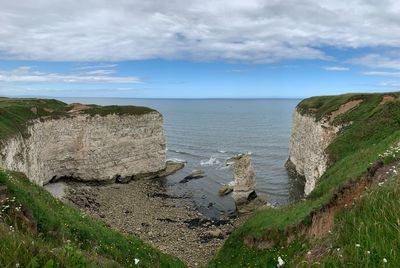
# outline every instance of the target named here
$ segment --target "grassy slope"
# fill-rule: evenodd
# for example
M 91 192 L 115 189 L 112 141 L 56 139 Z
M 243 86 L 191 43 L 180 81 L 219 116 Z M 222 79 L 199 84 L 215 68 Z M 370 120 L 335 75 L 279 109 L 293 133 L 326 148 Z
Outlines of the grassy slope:
M 135 258 L 139 260 L 138 267 L 184 267 L 183 263 L 175 258 L 165 255 L 145 244 L 133 236 L 125 236 L 82 214 L 78 211 L 59 202 L 41 188 L 31 184 L 28 180 L 21 175 L 15 174 L 11 176 L 0 170 L 0 184 L 6 184 L 9 188 L 11 198 L 15 198 L 14 202 L 10 201 L 0 208 L 0 267 L 14 267 L 17 262 L 22 267 L 65 267 L 97 267 L 101 266 L 112 267 L 134 267 Z M 54 118 L 67 115 L 71 107 L 64 103 L 56 100 L 38 99 L 20 99 L 0 98 L 0 140 L 5 139 L 17 133 L 23 134 L 30 120 L 41 118 Z M 155 110 L 143 107 L 127 106 L 102 106 L 90 105 L 89 109 L 82 111 L 87 114 L 104 116 L 110 114 L 144 114 Z M 38 224 L 39 234 L 32 234 L 19 227 L 12 215 L 14 210 L 21 205 L 31 211 L 35 220 Z M 9 209 L 4 209 L 6 205 L 10 205 Z
M 66 205 L 54 198 L 44 189 L 31 183 L 21 174 L 0 171 L 0 184 L 7 184 L 9 193 L 9 201 L 0 208 L 1 213 L 0 222 L 0 267 L 16 267 L 17 262 L 22 267 L 160 267 L 184 267 L 184 264 L 177 259 L 164 254 L 154 249 L 133 236 L 124 235 L 85 215 L 70 206 Z M 37 234 L 28 231 L 20 225 L 13 215 L 21 206 L 31 211 L 39 229 Z M 136 259 L 140 260 L 138 266 L 134 265 Z
M 354 99 L 364 99 L 359 106 L 336 118 L 335 123 L 354 122 L 350 126 L 346 127 L 328 148 L 331 161 L 331 166 L 320 180 L 316 188 L 305 201 L 290 207 L 279 209 L 267 209 L 257 212 L 244 224 L 231 235 L 217 255 L 210 263 L 208 267 L 276 267 L 278 255 L 282 257 L 290 266 L 301 263 L 303 257 L 310 248 L 314 246 L 312 242 L 302 239 L 295 241 L 289 245 L 284 245 L 286 227 L 302 222 L 307 222 L 310 212 L 321 207 L 331 199 L 336 190 L 348 182 L 356 179 L 361 175 L 365 173 L 370 164 L 378 159 L 378 155 L 400 140 L 400 104 L 399 100 L 380 105 L 383 94 L 347 94 L 339 96 L 316 97 L 305 100 L 299 104 L 298 109 L 303 113 L 313 113 L 319 119 L 335 110 L 342 104 Z M 338 244 L 341 240 L 343 245 L 353 240 L 359 241 L 361 237 L 355 237 L 360 233 L 348 231 L 360 220 L 365 220 L 370 229 L 379 228 L 374 224 L 378 222 L 389 227 L 398 223 L 392 221 L 391 210 L 398 202 L 390 202 L 391 195 L 396 195 L 399 187 L 388 187 L 388 194 L 380 198 L 366 198 L 364 202 L 368 203 L 373 209 L 367 217 L 362 217 L 362 210 L 353 209 L 345 212 L 339 217 L 337 226 L 343 226 L 336 232 Z M 382 232 L 372 230 L 369 241 L 382 240 L 382 245 L 386 245 L 386 249 L 381 249 L 373 258 L 382 259 L 383 250 L 397 252 L 400 248 L 391 242 L 395 237 L 388 236 L 392 232 L 384 228 Z M 242 240 L 253 237 L 273 237 L 277 244 L 274 248 L 267 250 L 259 250 L 245 246 Z M 357 263 L 354 267 L 367 266 L 367 260 L 361 262 L 352 250 L 343 253 L 346 264 Z M 322 264 L 330 264 L 334 266 L 341 266 L 345 263 L 337 260 L 323 259 Z M 374 207 L 379 208 L 380 201 L 387 205 L 381 215 L 374 213 Z M 400 94 L 390 94 L 398 98 Z M 371 196 L 380 196 L 373 192 Z M 385 159 L 389 162 L 396 159 Z
M 17 133 L 24 133 L 29 120 L 48 117 L 53 118 L 63 116 L 69 116 L 68 112 L 72 107 L 60 101 L 48 99 L 28 99 L 0 98 L 0 140 L 11 136 Z M 90 105 L 89 109 L 82 111 L 82 113 L 105 116 L 111 114 L 117 114 L 121 115 L 126 114 L 144 114 L 155 110 L 146 107 L 132 106 L 104 106 Z M 32 111 L 32 107 L 36 109 L 36 112 Z

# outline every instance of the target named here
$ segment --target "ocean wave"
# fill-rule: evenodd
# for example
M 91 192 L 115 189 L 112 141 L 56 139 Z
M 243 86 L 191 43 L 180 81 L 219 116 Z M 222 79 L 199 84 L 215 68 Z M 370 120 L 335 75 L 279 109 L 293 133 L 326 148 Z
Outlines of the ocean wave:
M 223 154 L 227 153 L 227 151 L 223 150 L 217 150 L 218 153 L 222 153 Z
M 168 149 L 169 152 L 177 153 L 178 154 L 187 155 L 195 157 L 201 157 L 201 156 L 190 152 L 178 150 L 172 149 Z
M 168 158 L 167 161 L 169 161 L 181 163 L 187 163 L 187 161 L 182 159 L 176 158 Z
M 221 163 L 216 157 L 212 156 L 207 160 L 201 160 L 200 163 L 201 166 L 211 166 L 220 165 Z

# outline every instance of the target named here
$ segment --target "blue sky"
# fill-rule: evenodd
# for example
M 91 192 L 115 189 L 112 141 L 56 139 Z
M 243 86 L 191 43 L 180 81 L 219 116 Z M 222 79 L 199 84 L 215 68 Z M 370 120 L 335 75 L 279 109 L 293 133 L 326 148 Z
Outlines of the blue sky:
M 400 85 L 400 5 L 395 1 L 350 1 L 342 4 L 337 1 L 295 1 L 225 0 L 208 2 L 200 1 L 172 1 L 167 4 L 163 1 L 108 1 L 57 1 L 43 0 L 34 5 L 29 1 L 24 2 L 0 0 L 0 95 L 13 96 L 170 98 L 301 98 L 316 95 L 338 94 L 348 92 L 375 92 L 397 91 Z

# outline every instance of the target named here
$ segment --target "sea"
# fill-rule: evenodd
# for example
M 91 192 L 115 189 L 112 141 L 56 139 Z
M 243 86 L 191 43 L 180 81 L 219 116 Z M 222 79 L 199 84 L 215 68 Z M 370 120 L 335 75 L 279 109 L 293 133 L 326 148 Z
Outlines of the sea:
M 291 130 L 291 124 L 293 111 L 300 100 L 296 99 L 140 99 L 118 98 L 58 98 L 63 101 L 69 103 L 77 102 L 104 105 L 131 105 L 152 107 L 162 113 L 164 118 L 165 133 L 167 142 L 167 158 L 172 160 L 185 161 L 186 167 L 165 179 L 165 186 L 168 192 L 172 195 L 184 196 L 191 199 L 197 210 L 207 216 L 216 219 L 235 214 L 235 205 L 230 195 L 219 197 L 218 191 L 222 185 L 230 183 L 233 179 L 233 171 L 231 166 L 227 165 L 227 160 L 240 153 L 247 153 L 251 155 L 256 175 L 256 190 L 259 196 L 266 199 L 272 206 L 281 206 L 293 203 L 302 198 L 304 186 L 301 180 L 289 177 L 285 169 L 284 165 L 288 157 L 288 148 Z M 184 177 L 190 174 L 194 170 L 201 170 L 206 173 L 206 177 L 190 181 L 186 183 L 179 183 Z

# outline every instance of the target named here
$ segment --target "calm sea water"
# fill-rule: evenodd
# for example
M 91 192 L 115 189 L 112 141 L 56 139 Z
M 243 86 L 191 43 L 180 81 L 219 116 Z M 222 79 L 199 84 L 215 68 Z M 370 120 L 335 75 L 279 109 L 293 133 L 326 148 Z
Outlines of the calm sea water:
M 266 197 L 270 204 L 282 205 L 297 201 L 302 195 L 302 183 L 288 177 L 284 165 L 288 157 L 288 148 L 291 126 L 292 113 L 299 100 L 274 99 L 240 100 L 183 100 L 89 98 L 65 98 L 61 100 L 69 103 L 73 102 L 92 103 L 103 105 L 135 105 L 153 107 L 163 114 L 167 141 L 167 158 L 183 160 L 188 163 L 185 168 L 167 179 L 166 185 L 168 190 L 176 194 L 191 196 L 199 211 L 211 217 L 232 213 L 235 207 L 231 196 L 219 197 L 218 192 L 219 187 L 233 180 L 233 171 L 224 163 L 227 159 L 239 153 L 250 153 L 252 158 L 257 177 L 257 192 Z M 182 184 L 178 182 L 195 169 L 200 169 L 206 172 L 207 177 Z

